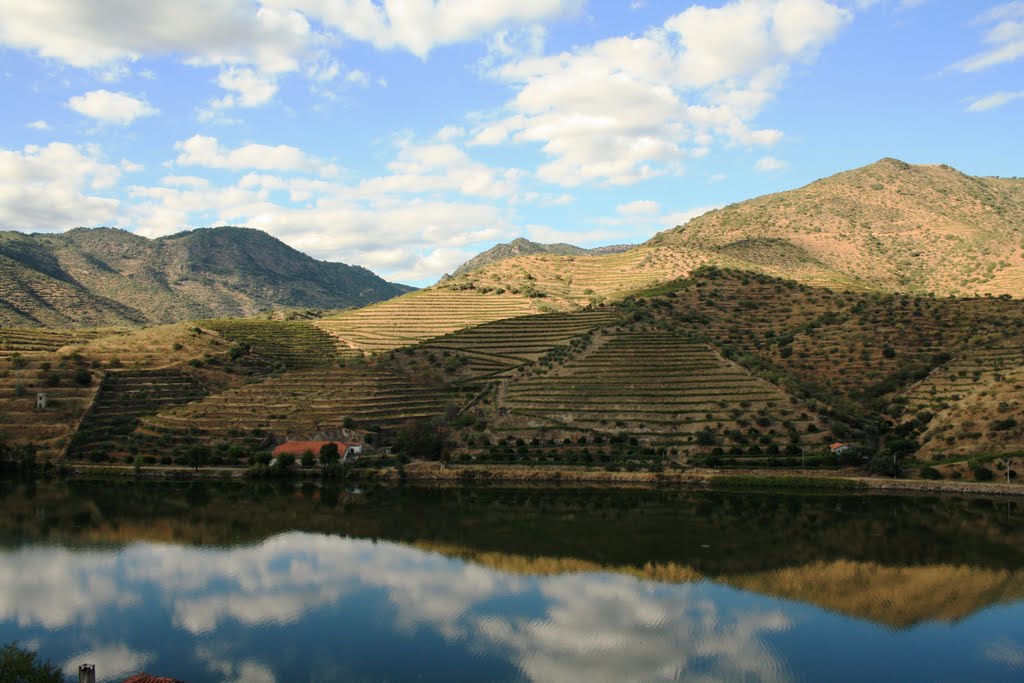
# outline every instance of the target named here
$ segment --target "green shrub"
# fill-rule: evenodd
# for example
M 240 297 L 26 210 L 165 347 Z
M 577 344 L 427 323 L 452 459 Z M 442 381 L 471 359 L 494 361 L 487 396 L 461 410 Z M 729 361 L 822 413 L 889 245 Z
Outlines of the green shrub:
M 885 453 L 879 453 L 872 458 L 869 462 L 867 468 L 871 473 L 892 477 L 896 477 L 900 475 L 901 471 L 900 467 L 891 454 Z
M 710 427 L 706 427 L 697 432 L 697 444 L 704 446 L 713 446 L 717 443 L 714 431 Z
M 1017 421 L 1013 418 L 1004 418 L 1006 419 L 995 420 L 990 423 L 990 427 L 992 431 L 1004 431 L 1012 429 L 1017 426 Z
M 942 474 L 935 468 L 930 466 L 926 466 L 921 469 L 920 474 L 922 479 L 931 480 L 937 480 L 942 479 Z
M 994 476 L 992 471 L 988 468 L 981 465 L 975 464 L 972 468 L 973 475 L 977 481 L 988 481 L 992 480 Z

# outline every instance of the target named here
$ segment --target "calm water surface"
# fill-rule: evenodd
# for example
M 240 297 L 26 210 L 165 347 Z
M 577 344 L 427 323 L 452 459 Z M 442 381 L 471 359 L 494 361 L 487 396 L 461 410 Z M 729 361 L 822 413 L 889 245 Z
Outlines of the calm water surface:
M 95 662 L 101 680 L 113 680 L 141 670 L 190 681 L 631 681 L 1024 681 L 1024 510 L 1014 501 L 984 499 L 559 488 L 317 488 L 310 485 L 71 482 L 0 482 L 0 642 L 19 641 L 72 672 L 80 662 Z

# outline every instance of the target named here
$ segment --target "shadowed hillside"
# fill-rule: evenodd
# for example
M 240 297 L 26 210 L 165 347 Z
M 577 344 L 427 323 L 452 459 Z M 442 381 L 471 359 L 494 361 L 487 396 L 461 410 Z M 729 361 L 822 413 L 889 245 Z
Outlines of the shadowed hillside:
M 457 451 L 462 462 L 646 467 L 675 462 L 721 467 L 843 465 L 827 447 L 835 441 L 857 444 L 857 454 L 846 464 L 858 464 L 877 452 L 880 465 L 917 456 L 926 462 L 998 454 L 1010 456 L 1024 452 L 1024 420 L 1020 420 L 1024 302 L 999 298 L 941 299 L 893 294 L 841 293 L 747 272 L 704 268 L 688 278 L 606 308 L 617 314 L 536 360 L 503 367 L 493 392 L 483 402 L 499 413 L 486 416 L 490 439 L 470 429 L 457 432 Z M 528 340 L 509 336 L 488 341 L 509 356 Z
M 259 230 L 223 227 L 194 230 L 152 240 L 113 228 L 77 229 L 60 234 L 0 233 L 0 325 L 64 327 L 159 324 L 199 318 L 251 315 L 271 308 L 296 307 L 333 309 L 374 303 L 409 291 L 408 287 L 388 283 L 362 267 L 317 261 Z

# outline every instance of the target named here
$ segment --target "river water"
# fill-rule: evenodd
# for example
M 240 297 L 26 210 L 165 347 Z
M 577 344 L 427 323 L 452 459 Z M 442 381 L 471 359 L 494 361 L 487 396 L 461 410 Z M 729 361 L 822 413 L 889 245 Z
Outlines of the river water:
M 1016 501 L 946 497 L 588 488 L 438 487 L 323 488 L 282 482 L 253 484 L 75 481 L 0 482 L 0 643 L 17 641 L 73 674 L 80 663 L 95 663 L 99 680 L 118 680 L 141 670 L 186 681 L 587 681 L 1024 681 L 1024 506 Z

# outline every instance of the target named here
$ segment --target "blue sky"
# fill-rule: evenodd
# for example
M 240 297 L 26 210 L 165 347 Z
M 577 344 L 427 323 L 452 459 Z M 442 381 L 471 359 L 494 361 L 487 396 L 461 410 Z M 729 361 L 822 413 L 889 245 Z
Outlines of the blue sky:
M 181 0 L 173 3 L 142 3 L 135 0 L 0 0 L 0 229 L 47 232 L 109 224 L 152 237 L 221 223 L 257 227 L 318 258 L 364 265 L 392 280 L 427 285 L 477 252 L 516 237 L 591 245 L 639 241 L 713 207 L 792 187 L 890 155 L 914 163 L 946 163 L 974 175 L 1024 176 L 1024 2 L 937 0 L 736 0 L 725 2 L 518 0 L 514 3 L 455 0 Z

